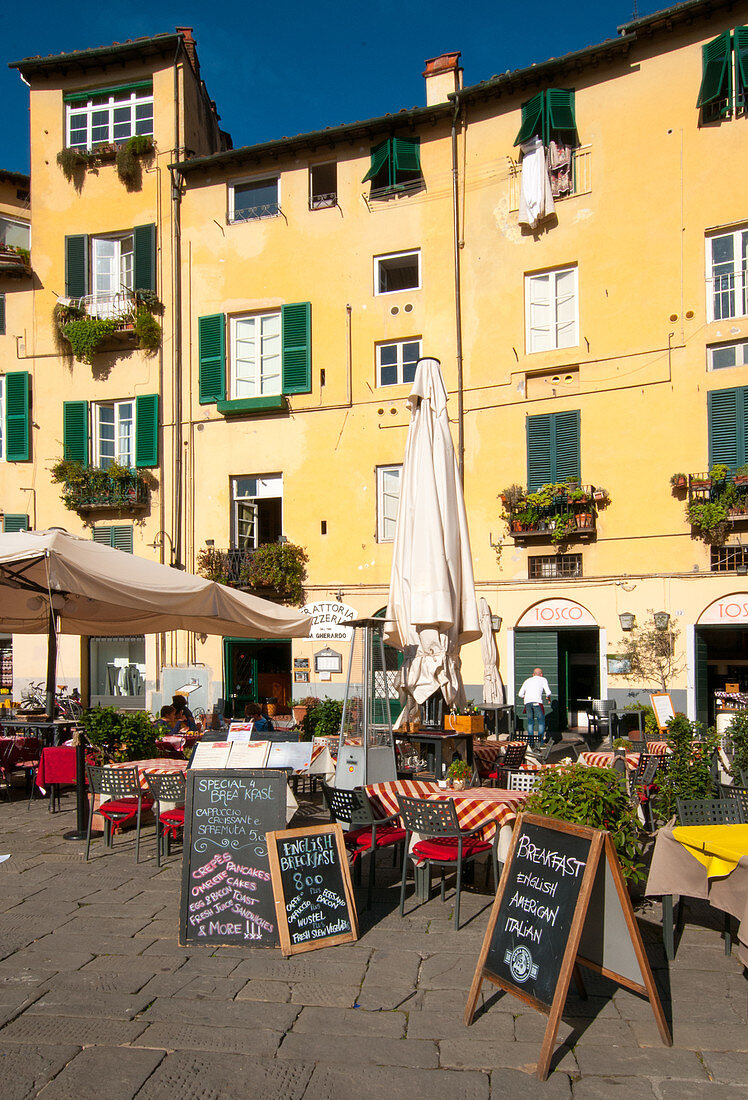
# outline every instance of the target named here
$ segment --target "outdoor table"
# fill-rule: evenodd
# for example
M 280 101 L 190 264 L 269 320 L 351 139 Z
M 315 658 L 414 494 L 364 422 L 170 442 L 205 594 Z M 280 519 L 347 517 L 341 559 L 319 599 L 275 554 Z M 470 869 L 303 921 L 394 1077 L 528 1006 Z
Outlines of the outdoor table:
M 658 831 L 645 894 L 663 896 L 663 937 L 668 958 L 673 958 L 674 950 L 672 924 L 672 895 L 695 897 L 706 900 L 716 909 L 732 915 L 740 922 L 738 932 L 738 955 L 743 965 L 748 967 L 748 825 L 666 826 Z
M 48 746 L 42 749 L 40 760 L 35 779 L 36 786 L 41 790 L 42 794 L 46 793 L 46 786 L 51 787 L 49 803 L 49 812 L 55 812 L 54 807 L 56 801 L 59 809 L 60 802 L 59 795 L 59 787 L 65 785 L 75 785 L 77 780 L 76 749 L 68 746 Z
M 418 798 L 433 800 L 451 799 L 454 803 L 460 827 L 465 830 L 484 825 L 483 840 L 492 841 L 498 825 L 499 830 L 498 859 L 503 862 L 507 854 L 517 813 L 529 792 L 510 791 L 497 788 L 470 788 L 460 791 L 439 787 L 438 783 L 421 780 L 398 780 L 369 785 L 364 789 L 375 807 L 386 816 L 399 813 L 397 794 Z M 416 895 L 421 900 L 427 900 L 430 888 L 430 872 L 428 867 L 415 866 Z
M 646 712 L 642 707 L 637 709 L 621 710 L 612 710 L 610 713 L 611 726 L 611 737 L 626 736 L 630 736 L 625 732 L 620 734 L 621 725 L 627 718 L 635 716 L 637 718 L 638 730 L 642 739 L 644 738 L 645 722 L 645 716 Z M 613 731 L 615 726 L 615 734 Z
M 166 734 L 157 739 L 156 746 L 163 746 L 174 751 L 180 752 L 191 749 L 197 742 L 201 740 L 202 735 L 198 733 L 196 734 L 191 733 L 187 734 Z
M 587 751 L 579 754 L 577 762 L 585 766 L 600 767 L 612 767 L 613 761 L 619 758 L 615 752 L 609 751 Z M 639 763 L 640 753 L 636 752 L 626 752 L 625 757 L 626 765 L 629 770 L 635 770 Z
M 444 747 L 450 743 L 456 743 L 452 751 L 457 751 L 457 744 L 461 742 L 465 748 L 465 758 L 468 764 L 472 766 L 473 762 L 473 735 L 451 730 L 427 730 L 422 729 L 409 733 L 399 733 L 400 737 L 414 743 L 424 746 L 426 750 L 429 768 L 438 780 L 442 777 L 445 769 L 444 754 Z
M 11 732 L 16 735 L 27 734 L 33 737 L 37 737 L 45 745 L 59 745 L 70 739 L 78 726 L 77 721 L 67 720 L 56 720 L 52 722 L 47 721 L 46 718 L 38 719 L 29 718 L 24 720 L 16 719 L 3 719 L 0 723 L 0 729 L 4 732 Z

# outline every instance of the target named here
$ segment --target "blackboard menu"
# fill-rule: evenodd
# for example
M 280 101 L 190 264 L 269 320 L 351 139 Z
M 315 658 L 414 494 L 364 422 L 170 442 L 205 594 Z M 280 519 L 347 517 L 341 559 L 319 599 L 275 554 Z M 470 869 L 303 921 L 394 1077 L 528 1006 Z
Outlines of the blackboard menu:
M 273 947 L 279 943 L 265 833 L 286 825 L 287 773 L 263 769 L 229 771 L 188 771 L 185 810 L 185 826 L 179 942 L 183 945 L 215 944 Z
M 542 1004 L 550 1006 L 553 1001 L 591 846 L 590 837 L 538 825 L 523 818 L 520 825 L 509 867 L 505 872 L 504 886 L 484 966 L 487 973 L 501 979 Z
M 336 823 L 303 829 L 289 830 L 268 834 L 269 857 L 279 933 L 283 953 L 287 955 L 356 940 L 358 935 L 356 915 L 346 851 L 341 827 Z

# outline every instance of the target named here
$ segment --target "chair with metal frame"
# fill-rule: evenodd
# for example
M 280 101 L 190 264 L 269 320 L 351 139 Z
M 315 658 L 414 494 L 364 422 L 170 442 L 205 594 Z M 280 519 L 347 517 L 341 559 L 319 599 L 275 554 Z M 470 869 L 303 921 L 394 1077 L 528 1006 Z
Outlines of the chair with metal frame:
M 506 777 L 507 789 L 512 791 L 529 792 L 533 791 L 540 779 L 540 772 L 527 770 L 509 772 Z
M 407 857 L 415 862 L 438 867 L 441 872 L 441 899 L 445 901 L 445 870 L 453 865 L 456 873 L 455 930 L 459 929 L 460 906 L 463 865 L 489 853 L 494 879 L 494 890 L 498 888 L 499 875 L 498 864 L 498 841 L 500 830 L 497 823 L 493 841 L 481 840 L 480 835 L 489 823 L 467 830 L 461 830 L 453 800 L 425 800 L 408 797 L 398 793 L 397 798 L 401 817 L 406 829 L 405 849 Z M 401 885 L 400 916 L 404 916 L 407 869 L 408 860 L 404 859 Z M 410 849 L 410 842 L 415 833 L 419 838 Z
M 184 827 L 185 813 L 184 803 L 186 795 L 186 776 L 184 771 L 162 774 L 145 771 L 145 777 L 155 810 L 157 847 L 156 845 L 157 864 L 160 868 L 162 853 L 167 857 L 170 853 L 170 840 Z M 172 808 L 161 812 L 161 802 L 168 802 L 177 804 Z
M 743 824 L 748 824 L 748 786 L 720 784 L 720 798 L 730 800 L 739 804 Z
M 586 711 L 588 728 L 588 739 L 591 743 L 594 735 L 597 742 L 602 743 L 607 735 L 608 740 L 612 741 L 612 718 L 615 707 L 613 700 L 592 699 L 590 708 Z
M 528 749 L 528 742 L 511 742 L 506 745 L 504 755 L 501 760 L 497 760 L 495 769 L 488 774 L 486 785 L 503 787 L 509 772 L 519 769 L 525 760 Z
M 140 785 L 137 766 L 117 768 L 87 765 L 86 770 L 91 798 L 91 808 L 88 822 L 85 859 L 89 859 L 93 812 L 100 814 L 104 820 L 105 845 L 109 848 L 113 848 L 113 836 L 124 824 L 135 819 L 136 823 L 135 854 L 136 864 L 139 860 L 139 853 L 142 809 L 151 809 L 152 800 L 144 795 Z M 106 799 L 94 810 L 96 794 Z
M 397 813 L 383 818 L 376 815 L 366 793 L 359 789 L 347 790 L 339 789 L 322 782 L 323 795 L 332 819 L 344 827 L 344 841 L 360 880 L 360 864 L 358 860 L 366 855 L 370 855 L 366 908 L 370 908 L 372 893 L 375 882 L 375 855 L 378 848 L 393 847 L 393 866 L 397 865 L 398 847 L 405 842 L 405 832 L 400 823 Z

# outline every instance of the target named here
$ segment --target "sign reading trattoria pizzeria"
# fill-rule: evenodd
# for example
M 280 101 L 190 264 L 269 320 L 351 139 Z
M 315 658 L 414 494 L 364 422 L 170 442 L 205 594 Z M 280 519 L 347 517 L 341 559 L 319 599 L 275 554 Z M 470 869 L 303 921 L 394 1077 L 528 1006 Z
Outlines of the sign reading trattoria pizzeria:
M 353 628 L 345 624 L 357 618 L 357 611 L 348 605 L 337 601 L 318 601 L 301 607 L 301 613 L 309 616 L 313 619 L 309 637 L 315 639 L 351 641 L 353 633 Z

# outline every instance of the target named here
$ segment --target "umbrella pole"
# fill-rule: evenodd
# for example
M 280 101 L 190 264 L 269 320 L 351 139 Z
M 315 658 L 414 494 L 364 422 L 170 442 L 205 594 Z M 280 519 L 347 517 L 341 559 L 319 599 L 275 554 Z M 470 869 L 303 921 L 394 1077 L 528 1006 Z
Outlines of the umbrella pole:
M 49 612 L 48 647 L 46 686 L 46 717 L 48 722 L 53 722 L 55 717 L 56 668 L 57 654 L 57 634 L 54 609 L 50 605 Z

